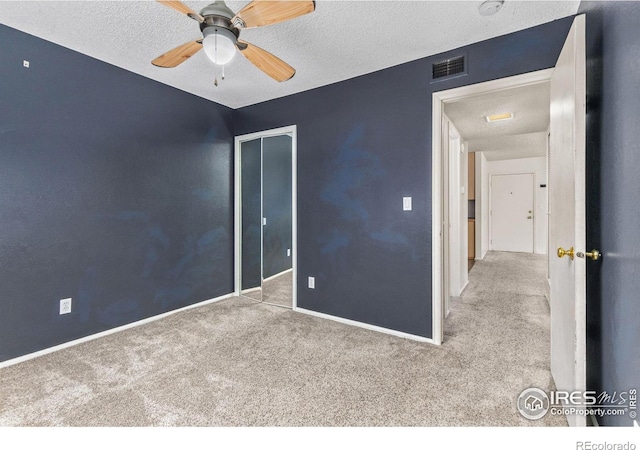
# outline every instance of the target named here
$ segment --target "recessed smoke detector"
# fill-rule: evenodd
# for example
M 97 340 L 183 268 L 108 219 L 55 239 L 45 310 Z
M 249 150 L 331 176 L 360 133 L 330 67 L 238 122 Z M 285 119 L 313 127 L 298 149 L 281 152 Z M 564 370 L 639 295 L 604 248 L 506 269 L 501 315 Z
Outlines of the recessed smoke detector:
M 480 15 L 485 16 L 490 16 L 495 14 L 499 12 L 503 8 L 504 4 L 504 0 L 488 0 L 483 2 L 479 6 L 479 11 Z

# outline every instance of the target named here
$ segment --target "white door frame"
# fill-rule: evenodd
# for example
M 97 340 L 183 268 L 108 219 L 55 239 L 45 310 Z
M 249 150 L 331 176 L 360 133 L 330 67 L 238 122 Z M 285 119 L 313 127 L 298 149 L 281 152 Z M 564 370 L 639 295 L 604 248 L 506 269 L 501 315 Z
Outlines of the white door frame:
M 442 129 L 445 103 L 455 102 L 470 97 L 503 90 L 546 82 L 550 80 L 553 68 L 523 74 L 433 93 L 432 100 L 432 339 L 434 344 L 440 345 L 443 341 L 445 293 L 444 285 L 448 284 L 449 276 L 448 259 L 449 237 L 447 232 L 449 225 L 447 216 L 449 187 L 446 172 L 448 168 L 448 157 L 443 151 L 443 136 Z
M 493 173 L 489 174 L 490 179 L 489 182 L 489 191 L 488 195 L 489 201 L 489 211 L 493 210 L 492 204 L 493 202 L 492 196 L 493 192 L 493 177 L 497 176 L 518 175 L 532 175 L 532 191 L 533 195 L 532 202 L 532 211 L 536 212 L 536 204 L 535 179 L 535 172 L 514 172 L 512 173 Z M 492 245 L 492 239 L 493 217 L 490 213 L 488 217 L 489 246 L 489 250 L 493 250 Z M 532 254 L 535 254 L 536 244 L 535 221 L 532 226 Z
M 292 138 L 292 258 L 293 280 L 293 291 L 292 306 L 295 310 L 297 306 L 297 251 L 297 125 L 291 125 L 274 129 L 236 136 L 234 142 L 234 256 L 234 293 L 236 296 L 240 295 L 241 287 L 241 234 L 241 162 L 240 153 L 241 143 L 261 138 L 285 135 L 290 135 Z
M 454 123 L 445 115 L 443 119 L 448 122 L 448 143 L 445 150 L 450 157 L 448 170 L 449 174 L 450 186 L 448 198 L 450 206 L 448 210 L 450 221 L 449 233 L 456 238 L 449 241 L 449 272 L 452 276 L 449 279 L 449 286 L 452 296 L 459 296 L 466 285 L 460 275 L 460 267 L 463 263 L 467 266 L 468 262 L 466 255 L 463 257 L 461 251 L 466 253 L 467 249 L 466 243 L 462 242 L 458 239 L 463 229 L 467 230 L 467 217 L 464 217 L 464 229 L 463 226 L 463 218 L 459 200 L 462 193 L 462 186 L 464 181 L 461 176 L 461 157 L 460 152 L 462 137 L 456 128 Z M 445 295 L 444 312 L 445 317 L 449 315 L 450 310 L 449 305 L 449 298 Z

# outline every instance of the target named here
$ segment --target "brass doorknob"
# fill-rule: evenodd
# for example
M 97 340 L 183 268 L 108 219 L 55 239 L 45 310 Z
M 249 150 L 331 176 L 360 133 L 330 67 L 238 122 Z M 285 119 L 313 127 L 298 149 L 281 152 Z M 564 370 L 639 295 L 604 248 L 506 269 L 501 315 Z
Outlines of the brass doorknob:
M 576 256 L 583 258 L 586 256 L 590 258 L 594 261 L 598 261 L 602 255 L 601 254 L 597 249 L 594 249 L 590 252 L 584 252 L 586 253 L 578 252 L 577 251 Z
M 574 250 L 573 246 L 568 250 L 566 250 L 561 247 L 558 248 L 557 253 L 558 257 L 561 258 L 565 256 L 565 255 L 569 256 L 572 261 L 574 258 Z

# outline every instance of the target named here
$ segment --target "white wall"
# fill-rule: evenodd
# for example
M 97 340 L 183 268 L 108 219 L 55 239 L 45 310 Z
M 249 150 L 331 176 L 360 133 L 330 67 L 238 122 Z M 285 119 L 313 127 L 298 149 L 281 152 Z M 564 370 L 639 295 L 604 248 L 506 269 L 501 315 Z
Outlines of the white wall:
M 491 175 L 500 174 L 534 173 L 534 253 L 547 254 L 547 192 L 546 188 L 541 188 L 540 184 L 547 184 L 547 162 L 545 157 L 537 157 L 535 158 L 529 158 L 491 161 L 487 162 L 486 184 L 488 185 Z M 483 213 L 483 222 L 482 227 L 487 229 L 488 235 L 488 215 L 485 223 Z M 487 190 L 487 205 L 488 203 L 488 188 Z

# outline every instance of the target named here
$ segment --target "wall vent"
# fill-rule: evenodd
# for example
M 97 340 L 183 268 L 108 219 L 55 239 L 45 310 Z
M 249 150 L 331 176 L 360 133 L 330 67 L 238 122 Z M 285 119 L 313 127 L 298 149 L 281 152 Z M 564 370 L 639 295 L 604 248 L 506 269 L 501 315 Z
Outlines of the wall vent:
M 454 76 L 457 76 L 462 74 L 466 74 L 465 55 L 460 55 L 455 57 L 450 58 L 433 63 L 432 68 L 432 81 L 437 81 Z

